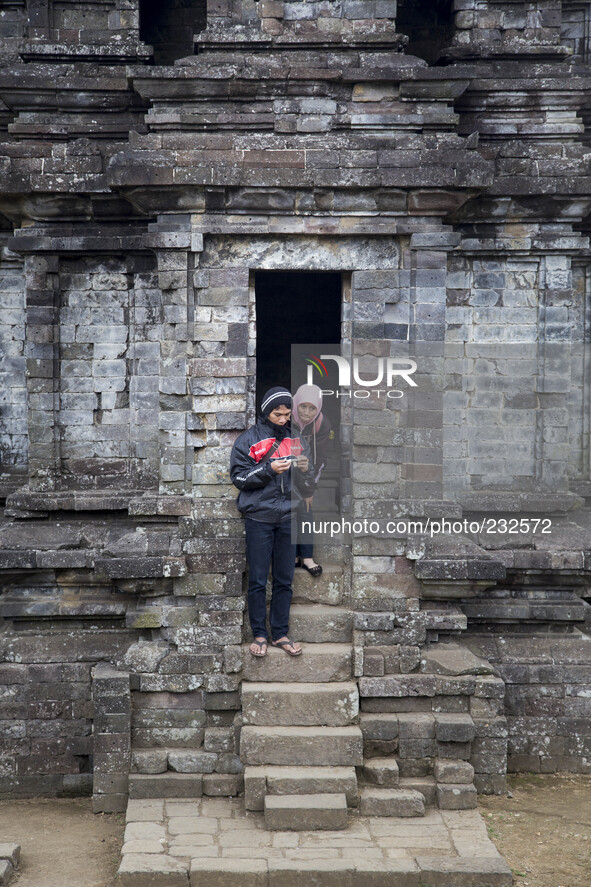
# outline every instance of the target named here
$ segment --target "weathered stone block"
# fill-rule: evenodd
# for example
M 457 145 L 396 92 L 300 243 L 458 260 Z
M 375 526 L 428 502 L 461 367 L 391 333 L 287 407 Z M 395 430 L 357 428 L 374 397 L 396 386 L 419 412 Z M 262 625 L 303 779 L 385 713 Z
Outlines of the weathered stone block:
M 360 814 L 368 816 L 383 816 L 416 817 L 424 816 L 424 797 L 418 792 L 401 788 L 363 787 L 360 793 Z
M 438 784 L 437 789 L 437 796 L 439 809 L 458 810 L 473 809 L 477 807 L 477 793 L 476 789 L 473 785 L 463 784 Z
M 357 765 L 362 762 L 362 734 L 358 727 L 254 727 L 248 726 L 241 729 L 241 758 L 245 764 L 312 765 L 338 766 Z
M 354 721 L 358 713 L 358 694 L 356 685 L 349 683 L 314 684 L 310 683 L 289 684 L 263 683 L 242 683 L 242 706 L 244 723 L 262 726 L 315 726 L 319 725 L 334 726 L 346 726 Z

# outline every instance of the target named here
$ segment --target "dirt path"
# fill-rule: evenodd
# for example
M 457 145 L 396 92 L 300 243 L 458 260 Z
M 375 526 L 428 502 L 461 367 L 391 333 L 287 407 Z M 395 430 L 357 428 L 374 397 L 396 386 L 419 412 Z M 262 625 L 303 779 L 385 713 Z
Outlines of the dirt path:
M 513 870 L 515 884 L 524 887 L 591 887 L 591 777 L 566 774 L 547 776 L 529 776 L 511 777 L 509 783 L 513 797 L 479 797 L 479 808 L 487 824 L 490 836 Z
M 566 775 L 511 777 L 510 784 L 513 797 L 480 797 L 479 807 L 488 827 L 490 836 L 513 869 L 515 885 L 526 887 L 591 887 L 591 776 L 576 776 Z M 48 798 L 16 801 L 0 801 L 0 840 L 21 843 L 22 863 L 18 874 L 12 882 L 17 887 L 114 887 L 124 827 L 124 815 L 93 815 L 89 799 L 53 800 Z
M 124 814 L 105 815 L 92 813 L 90 799 L 39 799 L 8 801 L 0 801 L 0 840 L 19 843 L 21 847 L 21 866 L 10 884 L 20 887 L 111 887 L 118 867 L 124 827 Z

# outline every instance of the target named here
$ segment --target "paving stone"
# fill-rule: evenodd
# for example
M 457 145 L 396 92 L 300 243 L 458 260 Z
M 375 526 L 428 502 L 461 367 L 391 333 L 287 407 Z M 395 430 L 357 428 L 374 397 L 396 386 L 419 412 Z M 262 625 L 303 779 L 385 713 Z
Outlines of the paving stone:
M 265 821 L 268 828 L 274 830 L 296 830 L 301 831 L 325 829 L 330 830 L 347 828 L 347 804 L 345 794 L 335 794 L 267 795 L 265 799 Z
M 459 856 L 466 857 L 471 857 L 476 856 L 481 857 L 502 858 L 500 853 L 488 838 L 487 834 L 479 831 L 466 829 L 455 830 L 451 829 L 450 834 L 453 845 Z
M 425 812 L 423 796 L 418 792 L 409 789 L 372 787 L 365 786 L 360 791 L 360 800 L 359 807 L 361 815 L 372 816 L 409 817 L 423 817 Z
M 358 715 L 359 707 L 359 698 L 356 684 L 351 682 L 341 683 L 256 683 L 242 682 L 242 707 L 244 724 L 264 726 L 290 726 L 294 725 L 311 726 L 344 726 L 352 723 Z
M 145 854 L 156 853 L 160 854 L 164 853 L 165 847 L 165 841 L 164 838 L 159 841 L 149 840 L 134 840 L 126 841 L 123 846 L 121 852 L 123 855 L 128 854 Z
M 165 803 L 163 799 L 149 799 L 135 800 L 129 799 L 126 811 L 126 822 L 145 821 L 160 822 L 164 820 L 164 815 Z
M 159 823 L 151 822 L 131 822 L 126 825 L 124 839 L 126 842 L 134 840 L 159 841 L 166 841 L 166 830 L 165 826 Z
M 169 817 L 167 828 L 169 835 L 206 834 L 215 834 L 219 828 L 219 824 L 217 818 L 203 816 L 198 813 L 191 815 L 174 815 L 174 810 L 169 813 Z
M 241 758 L 245 764 L 266 764 L 308 766 L 338 766 L 357 765 L 362 763 L 362 735 L 358 727 L 249 727 L 241 728 Z

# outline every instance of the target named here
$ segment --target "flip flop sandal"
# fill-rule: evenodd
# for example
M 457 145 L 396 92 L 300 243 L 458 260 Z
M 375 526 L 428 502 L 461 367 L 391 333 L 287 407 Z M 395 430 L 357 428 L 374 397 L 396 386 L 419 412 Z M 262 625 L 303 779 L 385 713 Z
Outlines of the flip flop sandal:
M 304 651 L 301 649 L 295 652 L 290 651 L 287 647 L 292 647 L 295 645 L 289 639 L 284 641 L 278 642 L 271 641 L 273 646 L 283 648 L 288 655 L 293 657 L 300 656 Z
M 322 574 L 323 570 L 322 566 L 318 565 L 314 567 L 308 567 L 305 563 L 301 562 L 300 566 L 308 572 L 312 577 L 317 578 Z
M 258 646 L 259 651 L 261 651 L 263 647 L 268 648 L 268 640 L 262 641 L 257 641 L 256 639 L 252 641 L 252 645 Z M 251 655 L 256 658 L 264 658 L 267 653 L 266 648 L 264 652 L 254 652 L 253 650 L 249 650 Z

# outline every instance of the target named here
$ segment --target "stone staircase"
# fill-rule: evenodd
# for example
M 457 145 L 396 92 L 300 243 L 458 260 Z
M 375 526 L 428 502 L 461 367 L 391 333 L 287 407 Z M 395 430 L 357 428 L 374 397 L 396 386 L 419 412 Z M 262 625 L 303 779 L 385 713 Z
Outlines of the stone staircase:
M 359 711 L 359 682 L 370 680 L 362 677 L 364 650 L 353 650 L 354 613 L 343 606 L 343 573 L 335 566 L 326 568 L 322 577 L 316 580 L 296 570 L 289 634 L 304 644 L 305 652 L 299 660 L 288 657 L 283 651 L 270 647 L 266 659 L 251 658 L 245 645 L 242 690 L 242 719 L 240 753 L 245 769 L 245 809 L 264 812 L 268 829 L 339 829 L 347 826 L 347 806 L 366 816 L 424 817 L 426 805 L 448 809 L 467 809 L 475 806 L 474 769 L 461 757 L 469 754 L 475 727 L 468 712 L 424 712 L 424 698 L 413 705 L 412 688 L 406 701 L 409 711 L 383 712 Z M 444 750 L 449 757 L 434 764 L 437 754 Z
M 129 798 L 194 798 L 235 794 L 244 787 L 245 809 L 264 812 L 268 830 L 344 829 L 348 824 L 348 812 L 355 808 L 362 816 L 424 817 L 426 807 L 463 811 L 476 807 L 476 789 L 498 791 L 504 780 L 505 719 L 501 716 L 503 684 L 489 664 L 456 642 L 465 628 L 465 616 L 455 608 L 431 604 L 423 611 L 398 615 L 396 611 L 355 612 L 347 607 L 346 569 L 328 565 L 318 580 L 297 569 L 290 622 L 290 636 L 304 645 L 304 654 L 297 659 L 270 645 L 265 659 L 250 656 L 248 625 L 244 627 L 242 654 L 241 715 L 212 727 L 190 722 L 191 711 L 177 713 L 183 726 L 175 744 L 175 730 L 166 730 L 161 746 L 133 748 Z
M 342 597 L 342 574 L 335 567 L 316 580 L 297 570 L 294 585 L 294 603 L 291 610 L 290 634 L 306 647 L 301 658 L 290 658 L 284 651 L 270 647 L 264 660 L 252 658 L 245 647 L 242 696 L 241 758 L 245 766 L 245 809 L 264 811 L 267 828 L 274 830 L 342 829 L 348 825 L 347 808 L 358 804 L 356 767 L 362 764 L 363 737 L 359 724 L 359 696 L 357 684 L 353 678 L 352 613 L 338 605 Z

